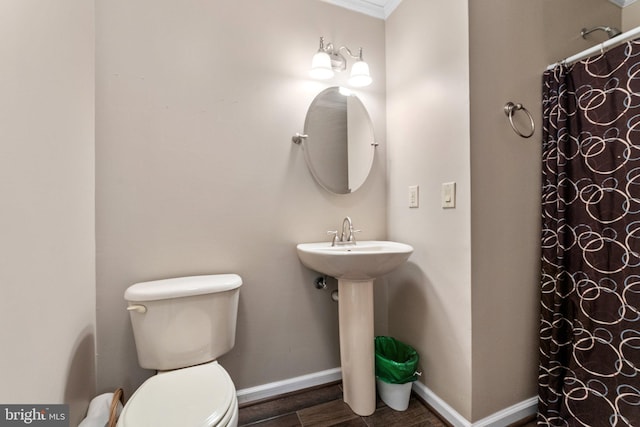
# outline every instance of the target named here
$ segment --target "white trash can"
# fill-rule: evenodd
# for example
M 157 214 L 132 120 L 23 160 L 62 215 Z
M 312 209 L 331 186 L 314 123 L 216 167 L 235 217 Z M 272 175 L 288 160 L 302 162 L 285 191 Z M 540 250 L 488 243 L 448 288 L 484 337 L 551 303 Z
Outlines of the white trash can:
M 412 387 L 412 383 L 416 381 L 421 374 L 417 371 L 417 367 L 419 360 L 419 356 L 416 350 L 409 345 L 388 336 L 377 336 L 374 343 L 375 347 L 375 368 L 376 382 L 379 396 L 386 405 L 397 411 L 404 411 L 408 408 Z
M 377 389 L 380 397 L 385 404 L 396 411 L 404 411 L 408 408 L 412 387 L 412 382 L 401 384 L 393 384 L 387 383 L 377 378 L 376 379 Z

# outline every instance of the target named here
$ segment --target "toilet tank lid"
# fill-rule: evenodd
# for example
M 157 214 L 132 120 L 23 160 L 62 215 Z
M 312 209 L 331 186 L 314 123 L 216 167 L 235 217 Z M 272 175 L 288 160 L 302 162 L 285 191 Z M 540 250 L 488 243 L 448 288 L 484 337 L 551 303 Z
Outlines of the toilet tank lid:
M 226 291 L 236 289 L 242 285 L 242 280 L 240 276 L 236 274 L 217 274 L 215 275 L 207 275 L 173 278 L 137 283 L 129 287 L 125 292 L 124 296 L 126 301 L 150 301 L 201 295 L 206 294 Z

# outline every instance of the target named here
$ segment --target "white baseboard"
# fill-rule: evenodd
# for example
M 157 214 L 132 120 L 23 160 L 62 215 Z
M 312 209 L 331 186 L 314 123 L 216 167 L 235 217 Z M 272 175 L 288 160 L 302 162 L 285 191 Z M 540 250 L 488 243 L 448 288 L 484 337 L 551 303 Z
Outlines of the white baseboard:
M 418 395 L 446 420 L 455 427 L 503 427 L 525 418 L 536 413 L 538 400 L 536 396 L 497 412 L 474 423 L 470 422 L 423 384 L 416 381 L 413 385 L 413 391 Z
M 526 400 L 499 411 L 473 424 L 472 427 L 501 427 L 509 425 L 537 413 L 538 397 L 533 397 Z
M 423 384 L 418 381 L 413 383 L 413 391 L 435 410 L 438 414 L 455 427 L 471 427 L 472 424 L 432 391 Z
M 474 423 L 470 422 L 423 384 L 417 381 L 413 385 L 412 389 L 442 417 L 455 427 L 503 427 L 525 418 L 536 413 L 537 409 L 537 397 L 533 397 L 495 413 Z M 249 403 L 316 386 L 341 380 L 341 368 L 332 369 L 249 388 L 238 390 L 237 395 L 239 404 Z
M 266 384 L 254 387 L 243 389 L 237 391 L 238 404 L 248 403 L 308 388 L 341 380 L 341 368 L 335 368 L 327 370 Z

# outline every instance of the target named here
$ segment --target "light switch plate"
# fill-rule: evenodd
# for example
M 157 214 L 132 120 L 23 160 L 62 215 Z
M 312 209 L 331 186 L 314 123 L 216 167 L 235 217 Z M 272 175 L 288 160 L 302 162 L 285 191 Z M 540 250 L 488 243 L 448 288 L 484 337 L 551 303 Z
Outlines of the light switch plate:
M 418 208 L 419 206 L 419 186 L 417 185 L 411 185 L 413 186 L 409 186 L 409 208 Z
M 456 204 L 456 183 L 454 182 L 442 183 L 441 202 L 442 208 L 455 208 Z

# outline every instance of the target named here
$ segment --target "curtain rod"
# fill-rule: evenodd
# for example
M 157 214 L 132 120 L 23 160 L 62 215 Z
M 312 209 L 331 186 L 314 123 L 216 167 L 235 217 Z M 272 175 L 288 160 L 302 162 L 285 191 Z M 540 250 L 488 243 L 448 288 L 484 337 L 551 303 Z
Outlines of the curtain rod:
M 601 51 L 621 44 L 637 37 L 640 36 L 640 26 L 620 34 L 617 36 L 606 41 L 567 58 L 562 61 L 550 65 L 545 69 L 550 70 L 562 63 L 569 65 L 586 58 Z

